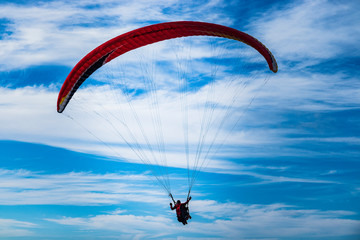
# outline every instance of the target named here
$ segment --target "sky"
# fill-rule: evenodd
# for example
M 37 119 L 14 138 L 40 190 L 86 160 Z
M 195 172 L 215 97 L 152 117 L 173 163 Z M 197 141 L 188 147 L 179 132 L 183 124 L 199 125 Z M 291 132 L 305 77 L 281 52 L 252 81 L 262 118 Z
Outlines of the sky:
M 1 0 L 0 8 L 0 239 L 205 239 L 298 240 L 302 239 L 353 240 L 360 239 L 360 89 L 359 74 L 360 6 L 357 1 L 322 0 L 304 1 L 266 1 L 216 0 L 204 1 L 152 0 L 118 1 L 113 0 L 43 1 Z M 63 114 L 56 113 L 56 105 L 58 93 L 69 72 L 80 59 L 97 46 L 114 37 L 140 27 L 170 21 L 198 21 L 216 23 L 243 31 L 259 39 L 275 56 L 280 70 L 275 74 L 270 72 L 264 59 L 247 45 L 213 41 L 207 45 L 197 38 L 191 42 L 181 40 L 150 45 L 104 66 L 86 81 Z M 187 157 L 192 165 L 201 129 L 201 114 L 208 108 L 213 110 L 213 121 L 206 125 L 203 155 L 197 177 L 191 192 L 190 210 L 192 218 L 185 227 L 177 221 L 175 212 L 169 209 L 170 198 L 160 182 L 169 180 L 174 198 L 185 201 L 188 191 Z M 155 164 L 163 152 L 155 150 L 152 161 L 142 157 L 153 154 L 145 146 L 155 146 L 160 131 L 166 148 L 166 174 L 160 175 L 162 168 Z M 140 73 L 157 82 L 155 106 Z M 176 77 L 183 76 L 189 82 L 186 93 L 174 89 Z M 147 111 L 152 108 L 157 109 L 160 117 L 153 126 Z M 187 108 L 187 135 L 183 133 L 181 109 Z M 184 150 L 184 135 L 188 137 L 189 155 Z M 175 100 L 185 96 L 186 103 L 180 106 Z M 233 68 L 235 58 L 244 68 Z M 122 114 L 120 120 L 111 114 L 116 110 Z M 113 81 L 115 75 L 131 81 Z M 231 109 L 231 115 L 224 115 L 224 109 Z M 217 77 L 209 78 L 215 69 Z M 212 136 L 219 136 L 212 145 Z M 139 144 L 133 143 L 132 133 Z M 143 137 L 145 131 L 150 144 Z M 127 133 L 122 126 L 133 131 Z

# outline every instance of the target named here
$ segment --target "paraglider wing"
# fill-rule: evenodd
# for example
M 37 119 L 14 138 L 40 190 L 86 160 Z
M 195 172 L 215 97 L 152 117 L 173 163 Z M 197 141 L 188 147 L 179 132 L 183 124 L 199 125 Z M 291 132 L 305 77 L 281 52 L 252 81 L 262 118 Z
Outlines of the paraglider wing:
M 103 65 L 109 62 L 120 55 L 137 48 L 160 41 L 181 37 L 194 36 L 209 36 L 220 37 L 237 40 L 249 45 L 255 49 L 264 57 L 268 64 L 271 71 L 277 72 L 277 64 L 275 58 L 267 48 L 259 41 L 253 37 L 243 32 L 224 26 L 210 23 L 186 21 L 171 22 L 156 24 L 137 29 L 118 36 L 104 43 L 92 51 L 77 63 L 66 79 L 59 93 L 57 105 L 57 110 L 59 113 L 63 112 L 66 106 L 74 94 L 83 82 L 94 72 Z

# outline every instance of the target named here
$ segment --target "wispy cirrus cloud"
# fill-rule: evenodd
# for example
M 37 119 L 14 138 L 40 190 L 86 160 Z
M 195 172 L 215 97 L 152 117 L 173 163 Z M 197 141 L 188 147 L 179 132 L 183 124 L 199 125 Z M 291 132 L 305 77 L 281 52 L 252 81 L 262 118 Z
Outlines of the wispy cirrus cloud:
M 17 237 L 27 237 L 36 235 L 34 229 L 36 229 L 40 226 L 38 225 L 30 222 L 20 221 L 12 219 L 6 219 L 0 218 L 0 237 L 7 238 L 12 237 L 10 238 Z
M 145 0 L 132 2 L 106 1 L 79 1 L 75 2 L 67 1 L 52 1 L 26 5 L 2 4 L 0 10 L 4 31 L 0 39 L 0 57 L 7 60 L 0 63 L 0 69 L 4 70 L 23 69 L 30 66 L 49 65 L 53 64 L 71 66 L 81 57 L 100 44 L 118 35 L 148 24 L 168 21 L 185 20 L 198 20 L 222 23 L 231 23 L 230 19 L 226 17 L 224 13 L 214 14 L 205 13 L 216 7 L 210 2 L 198 5 L 202 8 L 192 8 L 193 4 L 176 1 L 149 1 Z
M 292 206 L 288 206 L 279 204 L 267 205 L 245 205 L 232 202 L 226 203 L 222 203 L 211 200 L 191 201 L 190 208 L 193 219 L 189 220 L 190 224 L 186 226 L 186 234 L 191 234 L 195 238 L 205 238 L 209 236 L 215 237 L 219 239 L 231 239 L 238 238 L 247 239 L 258 238 L 260 239 L 265 238 L 284 239 L 295 236 L 306 238 L 316 235 L 318 237 L 332 237 L 339 239 L 344 236 L 356 234 L 359 221 L 350 219 L 354 213 L 345 211 L 329 211 L 298 209 Z M 120 233 L 126 240 L 126 234 L 136 234 L 144 239 L 150 238 L 155 235 L 157 237 L 164 237 L 181 236 L 185 237 L 184 228 L 168 216 L 160 216 L 156 215 L 151 218 L 143 216 L 130 215 L 126 214 L 112 214 L 110 215 L 101 215 L 85 218 L 73 218 L 65 217 L 57 219 L 46 219 L 49 221 L 64 225 L 76 226 L 85 229 L 91 229 L 97 231 L 112 231 Z M 202 222 L 199 217 L 207 219 L 207 222 Z
M 141 174 L 117 173 L 97 174 L 85 172 L 74 172 L 58 174 L 53 174 L 39 173 L 23 170 L 10 170 L 0 169 L 0 205 L 39 205 L 43 204 L 50 205 L 73 205 L 80 206 L 125 204 L 127 202 L 160 203 L 168 200 L 161 190 L 160 185 L 154 184 L 155 180 L 150 172 Z M 254 166 L 250 172 L 249 167 L 243 166 L 248 171 L 232 170 L 216 171 L 225 174 L 249 176 L 261 181 L 253 184 L 288 183 L 338 184 L 338 182 L 313 178 L 290 177 L 261 174 L 255 172 L 263 167 Z M 187 180 L 171 173 L 170 182 L 176 185 Z M 195 196 L 203 194 L 195 192 Z M 175 187 L 175 192 L 180 191 Z M 274 174 L 279 171 L 274 170 Z M 242 183 L 241 185 L 250 185 Z
M 358 28 L 354 27 L 360 22 L 360 18 L 355 9 L 360 9 L 356 1 L 338 2 L 323 0 L 317 0 L 315 1 L 298 1 L 286 4 L 282 3 L 262 15 L 251 25 L 259 35 L 263 36 L 267 41 L 270 48 L 274 49 L 274 52 L 280 61 L 280 68 L 283 67 L 291 66 L 297 70 L 331 59 L 347 57 L 359 57 L 360 51 L 355 47 L 360 35 Z M 291 61 L 293 64 L 287 64 L 286 61 Z M 287 71 L 289 69 L 282 69 Z
M 321 238 L 332 237 L 340 239 L 345 236 L 356 235 L 360 222 L 351 218 L 357 213 L 349 211 L 328 211 L 313 209 L 304 209 L 283 204 L 273 204 L 267 205 L 255 204 L 251 205 L 234 202 L 220 202 L 209 199 L 192 200 L 190 206 L 192 218 L 186 228 L 186 233 L 196 238 L 216 237 L 220 239 L 232 239 L 241 237 L 243 239 L 271 237 L 277 239 L 284 239 L 295 236 L 306 238 L 316 235 Z M 167 199 L 159 198 L 159 194 L 147 187 L 147 192 L 143 190 L 145 175 L 134 175 L 108 174 L 100 175 L 85 173 L 76 173 L 47 175 L 25 171 L 19 171 L 1 170 L 3 180 L 0 189 L 17 189 L 18 193 L 25 189 L 28 194 L 19 196 L 27 203 L 13 199 L 11 194 L 2 192 L 1 196 L 5 195 L 16 204 L 64 204 L 89 206 L 94 205 L 130 205 L 140 203 L 144 204 L 148 200 L 167 204 Z M 93 216 L 73 217 L 65 216 L 58 218 L 46 218 L 42 220 L 65 226 L 71 226 L 79 229 L 77 233 L 85 237 L 88 233 L 92 235 L 114 233 L 124 239 L 133 239 L 137 237 L 142 239 L 161 238 L 176 236 L 184 236 L 184 227 L 177 222 L 174 212 L 170 211 L 153 213 L 149 215 L 135 214 L 119 209 L 114 211 Z M 38 224 L 10 219 L 0 219 L 1 236 L 5 237 L 22 236 L 32 237 L 38 230 Z M 119 183 L 119 181 L 125 180 L 127 184 Z M 2 198 L 0 204 L 7 204 Z M 44 189 L 44 195 L 40 192 Z M 67 198 L 58 197 L 62 195 Z M 138 189 L 136 184 L 140 184 Z
M 181 228 L 173 224 L 173 226 L 169 226 L 169 223 L 174 223 L 174 220 L 169 216 L 164 216 L 154 213 L 149 216 L 140 216 L 124 214 L 104 215 L 98 215 L 93 217 L 85 218 L 77 218 L 65 217 L 58 219 L 44 219 L 56 223 L 63 225 L 81 227 L 82 229 L 96 231 L 108 231 L 115 232 L 120 235 L 121 239 L 132 239 L 137 238 L 141 239 L 154 238 L 158 238 L 173 234 L 175 232 L 180 232 Z
M 159 202 L 166 201 L 161 190 L 157 185 L 153 186 L 153 182 L 148 174 L 139 174 L 133 175 L 117 173 L 101 174 L 95 174 L 79 172 L 80 173 L 50 174 L 46 174 L 36 173 L 24 170 L 0 170 L 0 177 L 2 180 L 0 184 L 0 205 L 39 205 L 43 204 L 68 205 L 104 205 L 119 204 L 130 201 L 145 202 Z M 143 185 L 147 185 L 146 189 Z
M 45 89 L 39 91 L 38 87 L 30 87 L 22 89 L 2 89 L 2 93 L 0 98 L 4 104 L 1 110 L 4 114 L 0 121 L 0 127 L 3 138 L 19 141 L 32 142 L 40 143 L 64 148 L 82 152 L 97 154 L 105 156 L 110 156 L 115 160 L 139 163 L 143 163 L 136 156 L 132 150 L 125 144 L 120 144 L 122 139 L 118 136 L 109 140 L 110 133 L 104 132 L 102 127 L 97 132 L 96 127 L 91 129 L 92 133 L 109 142 L 110 147 L 106 145 L 97 139 L 75 122 L 56 113 L 53 101 L 56 97 L 56 92 L 49 92 Z M 275 168 L 265 174 L 258 171 L 265 167 L 241 164 L 235 160 L 226 160 L 232 154 L 238 157 L 240 156 L 252 157 L 267 156 L 271 153 L 265 148 L 263 152 L 249 153 L 247 149 L 243 150 L 233 146 L 231 147 L 224 145 L 223 150 L 217 154 L 216 158 L 209 160 L 204 171 L 226 174 L 250 176 L 261 181 L 261 183 L 298 182 L 327 183 L 332 184 L 337 182 L 335 182 L 315 177 L 305 178 L 301 175 L 293 176 L 288 176 L 283 172 L 279 171 Z M 237 141 L 244 139 L 238 143 L 244 146 L 256 146 L 261 142 L 266 145 L 268 143 L 274 144 L 275 142 L 281 145 L 282 139 L 281 134 L 289 133 L 289 131 L 282 132 L 281 130 L 267 132 L 267 137 L 265 137 L 263 127 L 258 132 L 255 130 L 241 132 L 241 134 L 233 134 L 232 138 Z M 168 166 L 187 169 L 186 157 L 183 152 L 175 149 L 173 152 L 169 152 L 167 156 L 172 161 L 167 161 Z M 316 157 L 319 153 L 312 151 L 287 148 L 282 148 L 281 151 L 273 150 L 270 156 L 306 156 L 310 154 Z M 99 119 L 86 118 L 92 126 L 98 126 Z M 171 140 L 177 142 L 176 138 L 182 138 L 182 134 L 180 133 Z M 293 143 L 305 141 L 307 139 L 293 139 Z M 171 116 L 177 118 L 175 111 Z M 314 139 L 311 141 L 322 141 L 322 139 Z M 333 141 L 338 143 L 339 139 L 333 139 Z M 347 139 L 351 142 L 357 139 Z M 332 141 L 328 137 L 325 141 Z M 169 121 L 173 124 L 175 121 Z M 181 115 L 177 117 L 181 119 Z
M 292 73 L 281 73 L 270 81 L 259 97 L 253 102 L 253 107 L 260 110 L 251 115 L 246 115 L 245 118 L 249 121 L 256 120 L 260 127 L 263 124 L 268 126 L 275 122 L 280 122 L 290 120 L 287 114 L 296 113 L 326 113 L 356 110 L 359 110 L 360 90 L 360 86 L 357 77 L 341 73 L 341 68 L 339 73 L 299 73 L 295 71 Z M 295 134 L 301 132 L 300 128 L 294 128 L 286 130 L 282 130 L 278 128 L 277 131 L 291 131 Z M 261 117 L 264 114 L 269 114 L 274 116 L 267 118 Z

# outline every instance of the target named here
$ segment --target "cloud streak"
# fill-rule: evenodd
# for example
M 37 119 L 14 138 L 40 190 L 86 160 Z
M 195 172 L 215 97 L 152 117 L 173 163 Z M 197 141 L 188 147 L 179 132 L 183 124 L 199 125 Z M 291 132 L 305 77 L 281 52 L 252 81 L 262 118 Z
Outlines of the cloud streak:
M 38 4 L 21 5 L 11 4 L 2 4 L 0 10 L 2 18 L 8 20 L 3 23 L 5 27 L 5 32 L 0 40 L 0 57 L 8 60 L 0 64 L 0 69 L 5 70 L 23 69 L 30 66 L 49 65 L 53 64 L 69 66 L 73 66 L 76 60 L 83 56 L 91 49 L 111 38 L 126 32 L 145 25 L 149 22 L 162 22 L 180 20 L 197 20 L 227 23 L 232 22 L 222 14 L 210 15 L 204 13 L 215 7 L 210 3 L 202 5 L 201 9 L 190 7 L 180 1 L 153 1 L 144 0 L 132 2 L 106 1 L 91 2 L 85 1 L 72 2 L 68 1 L 60 1 L 42 2 Z M 173 15 L 166 14 L 163 9 L 168 9 Z M 194 9 L 199 10 L 196 14 Z M 196 19 L 192 18 L 195 13 Z
M 98 174 L 83 172 L 74 172 L 59 174 L 53 174 L 37 173 L 24 170 L 10 170 L 0 169 L 0 205 L 61 205 L 94 206 L 124 204 L 128 202 L 157 203 L 167 202 L 168 199 L 161 190 L 160 185 L 154 183 L 155 179 L 151 174 L 147 173 L 140 174 L 116 173 Z M 252 184 L 290 183 L 340 184 L 337 182 L 318 179 L 302 178 L 266 175 L 250 171 L 236 171 L 232 172 L 228 170 L 223 173 L 228 174 L 250 176 L 262 181 Z M 175 185 L 175 193 L 181 191 L 178 184 L 186 182 L 186 179 L 173 174 L 169 175 L 171 183 Z M 242 183 L 241 186 L 250 185 Z M 195 195 L 203 193 L 194 193 Z
M 317 0 L 315 1 L 297 1 L 286 5 L 278 6 L 278 9 L 274 8 L 264 14 L 251 25 L 257 32 L 266 39 L 270 47 L 275 49 L 275 54 L 280 60 L 280 68 L 287 70 L 287 61 L 291 61 L 292 66 L 297 63 L 295 66 L 296 70 L 326 61 L 332 58 L 342 58 L 342 56 L 351 57 L 359 57 L 360 52 L 354 47 L 359 40 L 359 30 L 353 27 L 355 22 L 360 22 L 359 16 L 356 13 L 359 7 L 356 1 L 338 2 L 323 0 Z
M 56 92 L 50 92 L 45 89 L 28 87 L 23 89 L 2 89 L 1 99 L 4 104 L 1 111 L 3 111 L 0 126 L 3 138 L 19 141 L 34 142 L 61 147 L 77 151 L 98 154 L 111 157 L 115 160 L 126 161 L 138 163 L 142 163 L 128 146 L 119 144 L 120 139 L 119 136 L 112 140 L 105 140 L 111 135 L 100 128 L 100 132 L 94 133 L 105 141 L 118 143 L 107 146 L 87 132 L 74 122 L 56 113 L 53 102 L 56 97 Z M 328 183 L 336 183 L 332 181 L 323 180 L 316 177 L 306 178 L 300 176 L 285 176 L 283 172 L 279 172 L 274 168 L 271 173 L 264 174 L 259 172 L 264 166 L 256 166 L 240 164 L 236 159 L 231 161 L 226 159 L 233 154 L 243 155 L 249 157 L 251 153 L 239 151 L 233 145 L 230 149 L 225 145 L 222 151 L 213 159 L 209 159 L 205 166 L 204 171 L 217 173 L 250 176 L 262 181 L 261 183 L 297 182 Z M 237 141 L 241 140 L 239 144 L 252 146 L 257 145 L 261 142 L 265 143 L 268 141 L 274 144 L 274 140 L 281 143 L 281 136 L 265 138 L 263 128 L 260 133 L 256 134 L 256 130 L 242 133 L 244 135 L 237 135 L 231 136 Z M 175 148 L 172 152 L 167 153 L 167 157 L 172 160 L 167 161 L 168 167 L 187 168 L 186 157 L 181 151 Z M 299 150 L 283 149 L 277 155 L 307 156 L 310 152 L 299 152 Z M 312 141 L 321 141 L 332 142 L 332 139 L 312 139 Z M 296 139 L 292 142 L 308 141 L 308 139 Z M 263 153 L 258 152 L 252 157 L 261 156 Z M 97 126 L 92 120 L 89 125 Z M 183 134 L 179 133 L 177 138 L 181 138 Z M 270 134 L 277 134 L 282 131 L 278 131 Z M 94 122 L 100 122 L 97 117 Z M 339 141 L 339 139 L 333 139 L 334 142 Z M 160 172 L 154 173 L 162 176 Z M 54 126 L 62 126 L 55 129 Z M 315 156 L 314 151 L 311 155 Z M 175 137 L 173 140 L 178 141 Z M 272 156 L 276 155 L 275 151 Z M 176 116 L 175 112 L 172 116 Z M 269 155 L 268 151 L 265 155 Z M 156 167 L 154 171 L 158 171 Z M 147 154 L 151 155 L 148 151 Z
M 221 203 L 212 200 L 196 201 L 191 203 L 190 207 L 192 211 L 193 218 L 186 227 L 186 233 L 184 233 L 184 229 L 168 216 L 158 216 L 150 217 L 121 214 L 105 215 L 99 215 L 87 218 L 76 218 L 46 219 L 64 225 L 68 225 L 80 227 L 86 229 L 113 231 L 124 235 L 125 240 L 127 234 L 137 235 L 144 239 L 152 238 L 153 234 L 157 237 L 171 237 L 175 236 L 184 237 L 188 234 L 200 239 L 210 236 L 220 239 L 231 239 L 238 238 L 247 239 L 258 238 L 260 239 L 265 238 L 284 239 L 295 236 L 299 237 L 308 238 L 315 236 L 320 238 L 325 237 L 335 237 L 335 239 L 355 234 L 359 225 L 359 221 L 349 219 L 347 218 L 355 213 L 343 211 L 328 211 L 297 209 L 293 207 L 279 204 L 267 205 L 244 205 L 232 202 L 226 203 Z M 205 218 L 209 221 L 203 222 L 198 220 L 199 216 Z
M 153 182 L 151 176 L 144 174 L 131 175 L 125 174 L 98 174 L 84 173 L 48 174 L 35 173 L 24 170 L 0 170 L 0 176 L 2 180 L 0 187 L 1 194 L 0 201 L 0 205 L 40 205 L 44 204 L 57 205 L 83 205 L 87 206 L 92 205 L 106 205 L 123 204 L 128 201 L 147 202 L 164 202 L 166 199 L 158 186 L 152 186 Z M 148 187 L 144 188 L 145 184 Z
M 11 237 L 26 237 L 35 235 L 35 231 L 32 231 L 40 226 L 37 226 L 39 225 L 30 222 L 20 221 L 12 219 L 4 219 L 0 218 L 0 237 L 8 238 Z

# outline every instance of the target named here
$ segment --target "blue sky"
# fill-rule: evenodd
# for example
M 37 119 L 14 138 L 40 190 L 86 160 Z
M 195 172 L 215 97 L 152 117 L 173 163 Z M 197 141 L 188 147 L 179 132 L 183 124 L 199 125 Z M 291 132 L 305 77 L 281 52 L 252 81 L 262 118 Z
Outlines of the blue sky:
M 252 3 L 245 1 L 154 1 L 150 0 L 128 1 L 103 0 L 99 1 L 0 1 L 0 123 L 0 239 L 278 239 L 360 239 L 360 123 L 359 42 L 360 7 L 357 1 L 256 1 Z M 204 21 L 229 26 L 253 35 L 270 49 L 278 61 L 279 73 L 269 73 L 265 63 L 246 47 L 241 48 L 253 68 L 264 70 L 242 94 L 244 102 L 237 102 L 242 109 L 246 109 L 221 150 L 207 161 L 193 188 L 190 208 L 193 218 L 186 227 L 179 224 L 174 213 L 169 208 L 170 199 L 159 185 L 154 182 L 149 168 L 135 157 L 133 153 L 119 137 L 100 129 L 98 120 L 78 112 L 75 103 L 64 116 L 56 112 L 57 94 L 70 70 L 84 55 L 100 44 L 120 34 L 149 24 L 181 20 Z M 177 129 L 171 128 L 178 116 L 175 110 L 162 123 L 171 138 L 165 137 L 167 147 L 172 150 L 168 163 L 172 188 L 175 198 L 185 199 L 187 191 L 186 159 L 177 150 L 182 147 Z M 84 87 L 83 95 L 111 96 L 111 91 L 99 83 L 113 74 L 122 74 L 124 62 L 111 65 L 105 72 L 97 72 Z M 206 48 L 196 41 L 191 51 L 195 59 L 192 71 L 195 75 L 206 66 L 212 65 Z M 139 56 L 128 54 L 126 62 L 131 63 L 127 71 L 134 88 L 139 87 L 134 62 L 139 61 Z M 172 84 L 172 72 L 157 68 L 157 77 L 165 90 Z M 173 63 L 167 52 L 169 45 L 148 46 L 157 50 L 156 58 Z M 202 99 L 205 89 L 194 84 L 192 99 Z M 253 79 L 254 71 L 231 73 L 241 79 Z M 220 84 L 215 86 L 220 96 L 226 96 L 232 92 Z M 166 93 L 160 92 L 160 100 L 172 100 Z M 219 77 L 230 69 L 224 65 L 220 68 Z M 85 122 L 81 127 L 67 115 Z M 269 74 L 269 81 L 263 86 L 263 74 Z M 143 106 L 140 97 L 133 106 Z M 113 102 L 107 100 L 107 107 L 114 107 Z M 226 129 L 221 129 L 220 136 L 226 136 Z M 159 110 L 172 109 L 165 104 Z M 144 124 L 144 129 L 152 129 L 150 125 Z M 246 108 L 254 95 L 255 100 Z M 145 49 L 143 54 L 153 54 Z

